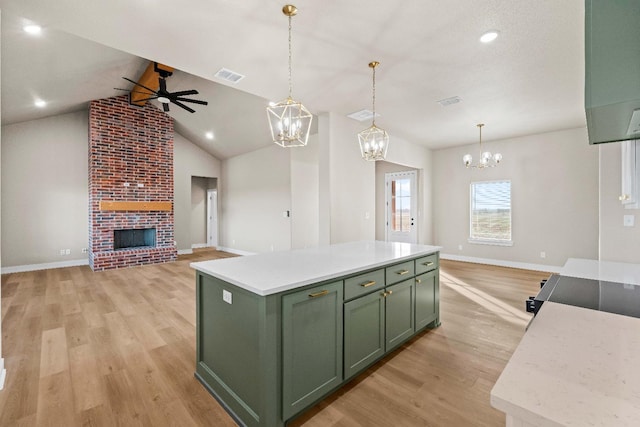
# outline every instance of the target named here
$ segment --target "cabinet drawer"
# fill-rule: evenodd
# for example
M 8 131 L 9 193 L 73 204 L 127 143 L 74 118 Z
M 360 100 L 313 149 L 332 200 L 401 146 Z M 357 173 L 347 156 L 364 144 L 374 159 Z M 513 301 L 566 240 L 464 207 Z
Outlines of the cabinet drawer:
M 346 279 L 344 281 L 344 298 L 347 300 L 370 292 L 385 287 L 385 275 L 384 270 L 380 269 Z
M 423 257 L 419 258 L 415 260 L 415 270 L 416 274 L 420 274 L 436 269 L 439 265 L 438 254 L 433 254 Z
M 405 280 L 415 275 L 415 269 L 413 260 L 394 265 L 386 268 L 386 285 L 388 286 L 391 284 Z

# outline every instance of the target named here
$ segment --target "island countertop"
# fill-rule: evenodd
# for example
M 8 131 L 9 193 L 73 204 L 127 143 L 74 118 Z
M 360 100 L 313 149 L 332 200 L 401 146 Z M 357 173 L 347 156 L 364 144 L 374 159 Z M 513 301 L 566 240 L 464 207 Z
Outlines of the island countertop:
M 261 254 L 191 263 L 191 267 L 201 272 L 228 282 L 258 295 L 265 296 L 293 289 L 299 287 L 381 266 L 387 264 L 438 252 L 442 247 L 404 243 L 376 241 L 359 241 L 319 247 Z
M 566 276 L 596 280 L 629 284 L 636 285 L 640 285 L 640 265 L 638 264 L 585 259 L 569 258 L 560 272 L 561 276 Z
M 508 418 L 524 421 L 526 426 L 637 426 L 640 418 L 640 366 L 637 362 L 637 356 L 640 352 L 640 319 L 636 318 L 547 301 L 539 311 L 491 392 L 491 405 L 506 413 Z

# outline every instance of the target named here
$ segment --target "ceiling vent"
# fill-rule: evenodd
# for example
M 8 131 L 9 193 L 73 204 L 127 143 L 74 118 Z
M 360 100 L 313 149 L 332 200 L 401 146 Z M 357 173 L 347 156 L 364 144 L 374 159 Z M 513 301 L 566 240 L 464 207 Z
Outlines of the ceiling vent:
M 444 99 L 437 101 L 442 107 L 446 107 L 461 102 L 461 98 L 457 96 L 453 96 L 455 97 L 452 97 Z
M 237 83 L 245 77 L 245 76 L 225 68 L 221 68 L 215 75 L 215 77 L 222 79 L 229 82 L 233 84 Z
M 373 118 L 373 111 L 364 109 L 350 114 L 346 117 L 359 121 L 363 121 L 370 120 Z M 376 113 L 375 116 L 380 118 L 380 114 Z

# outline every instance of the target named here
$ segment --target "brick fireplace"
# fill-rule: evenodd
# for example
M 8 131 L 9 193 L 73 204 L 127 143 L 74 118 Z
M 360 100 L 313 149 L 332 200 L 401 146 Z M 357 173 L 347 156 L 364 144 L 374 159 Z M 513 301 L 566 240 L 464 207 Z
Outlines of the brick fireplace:
M 152 105 L 138 107 L 129 105 L 127 95 L 113 98 L 91 101 L 89 108 L 89 264 L 94 271 L 172 261 L 178 256 L 174 241 L 174 218 L 173 207 L 174 193 L 173 170 L 173 119 Z M 123 238 L 127 242 L 142 242 L 134 245 L 122 245 Z M 149 238 L 150 232 L 144 230 L 153 230 L 153 239 Z M 146 241 L 135 236 L 148 236 Z

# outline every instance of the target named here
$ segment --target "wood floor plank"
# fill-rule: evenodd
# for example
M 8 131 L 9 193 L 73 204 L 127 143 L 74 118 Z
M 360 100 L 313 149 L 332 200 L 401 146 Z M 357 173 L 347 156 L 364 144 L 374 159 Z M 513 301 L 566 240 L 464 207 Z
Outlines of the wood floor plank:
M 70 427 L 81 426 L 235 426 L 233 420 L 195 378 L 195 274 L 189 263 L 232 255 L 205 248 L 180 257 L 177 262 L 94 273 L 86 266 L 2 275 L 3 348 L 7 373 L 5 388 L 0 394 L 0 427 L 51 425 Z M 537 293 L 539 280 L 549 276 L 545 273 L 449 261 L 441 261 L 441 327 L 420 334 L 290 423 L 291 427 L 504 426 L 504 415 L 489 405 L 489 392 L 522 336 L 530 315 L 524 313 L 524 299 Z

